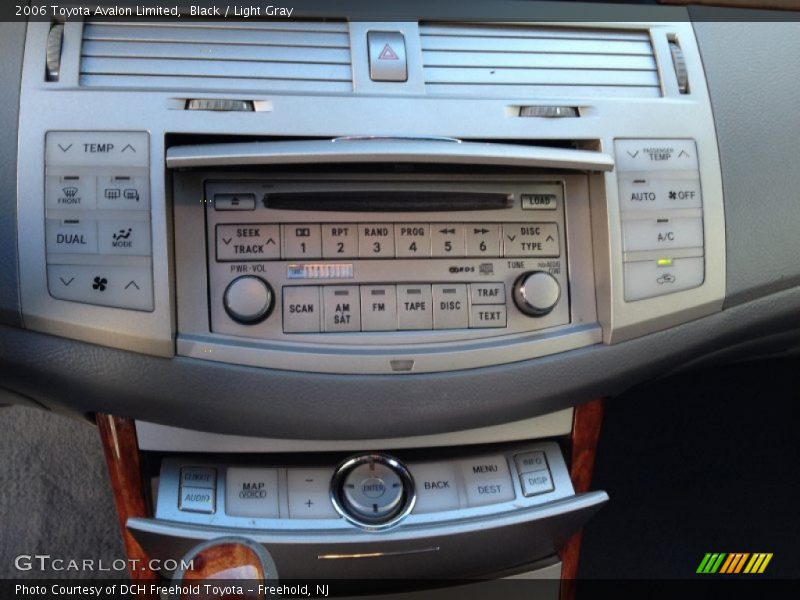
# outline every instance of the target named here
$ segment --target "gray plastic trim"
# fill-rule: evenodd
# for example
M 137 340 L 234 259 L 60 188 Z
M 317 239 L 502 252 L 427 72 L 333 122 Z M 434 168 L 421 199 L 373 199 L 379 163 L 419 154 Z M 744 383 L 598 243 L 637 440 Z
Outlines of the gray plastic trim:
M 800 288 L 793 288 L 654 334 L 610 346 L 597 345 L 551 356 L 500 366 L 454 372 L 417 375 L 336 375 L 303 373 L 235 366 L 188 358 L 162 359 L 0 326 L 0 378 L 4 386 L 42 402 L 65 405 L 82 412 L 102 412 L 198 430 L 250 436 L 295 439 L 338 440 L 416 436 L 490 426 L 544 414 L 600 396 L 615 395 L 643 381 L 659 377 L 721 348 L 796 328 L 800 312 Z
M 166 154 L 166 165 L 172 168 L 266 165 L 341 163 L 411 162 L 501 166 L 599 171 L 613 171 L 614 161 L 610 155 L 591 151 L 492 143 L 413 139 L 379 137 L 367 138 L 352 137 L 319 141 L 261 142 L 181 146 L 169 148 Z
M 0 22 L 0 54 L 3 58 L 0 62 L 0 108 L 0 144 L 0 322 L 18 326 L 22 325 L 18 277 L 17 236 L 17 142 L 20 85 L 26 30 L 26 24 L 22 22 Z
M 702 20 L 694 25 L 706 73 L 717 131 L 725 199 L 727 238 L 732 241 L 727 245 L 727 278 L 726 307 L 736 305 L 766 294 L 800 284 L 800 262 L 798 258 L 798 225 L 800 217 L 800 172 L 798 168 L 797 133 L 800 129 L 796 67 L 800 58 L 800 22 L 755 22 L 757 16 L 774 20 L 776 14 L 762 12 L 691 8 L 692 18 Z

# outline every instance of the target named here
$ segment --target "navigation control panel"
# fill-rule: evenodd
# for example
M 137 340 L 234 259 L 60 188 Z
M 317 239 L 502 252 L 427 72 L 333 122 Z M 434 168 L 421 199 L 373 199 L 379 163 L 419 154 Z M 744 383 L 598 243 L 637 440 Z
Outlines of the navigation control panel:
M 513 512 L 572 496 L 574 492 L 560 449 L 555 442 L 538 442 L 449 459 L 405 460 L 383 453 L 366 453 L 346 458 L 337 465 L 323 462 L 293 466 L 236 462 L 208 462 L 188 457 L 170 457 L 163 461 L 160 476 L 156 518 L 181 522 L 229 527 L 362 529 L 374 532 L 405 525 L 430 522 L 442 523 L 482 515 Z
M 300 180 L 288 177 L 260 180 L 206 180 L 204 189 L 207 226 L 211 327 L 214 332 L 267 340 L 321 340 L 343 344 L 379 344 L 410 341 L 392 336 L 404 331 L 425 341 L 442 341 L 528 332 L 570 323 L 563 180 L 504 180 L 464 183 L 434 178 L 389 182 L 374 178 Z

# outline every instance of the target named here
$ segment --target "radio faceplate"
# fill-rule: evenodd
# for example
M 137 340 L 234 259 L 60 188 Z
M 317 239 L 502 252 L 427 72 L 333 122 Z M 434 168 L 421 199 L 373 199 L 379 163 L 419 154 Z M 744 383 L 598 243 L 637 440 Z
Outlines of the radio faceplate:
M 310 372 L 347 373 L 418 373 L 457 370 L 512 362 L 573 349 L 602 341 L 596 313 L 589 196 L 591 173 L 489 174 L 440 173 L 286 172 L 278 174 L 220 168 L 174 171 L 176 290 L 178 309 L 178 354 L 246 365 Z M 382 210 L 362 211 L 358 204 L 367 196 Z M 462 210 L 442 210 L 442 201 L 451 201 Z
M 568 273 L 564 213 L 564 179 L 540 180 L 472 181 L 414 180 L 388 181 L 376 179 L 310 181 L 272 178 L 259 180 L 206 180 L 205 185 L 211 326 L 212 332 L 275 341 L 354 345 L 376 345 L 443 342 L 525 333 L 570 323 Z M 515 306 L 514 286 L 519 278 L 530 272 L 546 272 L 556 293 L 539 316 L 528 315 Z M 477 198 L 472 210 L 424 210 L 426 198 L 444 198 L 459 196 Z M 382 212 L 353 210 L 350 200 L 365 194 L 381 199 Z M 321 196 L 313 211 L 283 208 Z M 504 197 L 503 209 L 494 202 L 481 211 L 479 198 Z M 269 208 L 272 198 L 280 198 L 280 209 Z M 406 200 L 416 209 L 407 213 Z

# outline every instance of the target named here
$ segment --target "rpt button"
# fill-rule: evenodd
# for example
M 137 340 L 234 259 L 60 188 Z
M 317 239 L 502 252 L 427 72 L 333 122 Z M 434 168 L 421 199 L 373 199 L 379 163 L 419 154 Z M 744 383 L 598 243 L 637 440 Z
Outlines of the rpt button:
M 353 258 L 358 256 L 358 224 L 337 224 L 322 224 L 322 257 L 334 259 L 343 258 Z
M 515 495 L 507 461 L 501 454 L 461 461 L 461 470 L 465 485 L 469 506 L 480 506 L 513 500 Z
M 272 260 L 280 258 L 280 234 L 278 225 L 256 224 L 235 224 L 231 225 L 217 225 L 216 232 L 217 261 L 225 261 Z

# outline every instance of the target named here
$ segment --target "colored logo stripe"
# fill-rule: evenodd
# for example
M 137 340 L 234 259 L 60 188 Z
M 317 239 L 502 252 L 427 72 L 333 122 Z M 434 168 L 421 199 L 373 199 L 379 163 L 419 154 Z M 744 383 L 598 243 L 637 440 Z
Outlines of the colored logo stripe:
M 773 557 L 773 553 L 706 553 L 696 571 L 699 574 L 738 574 L 742 573 L 749 574 L 757 574 L 764 573 L 767 566 Z

